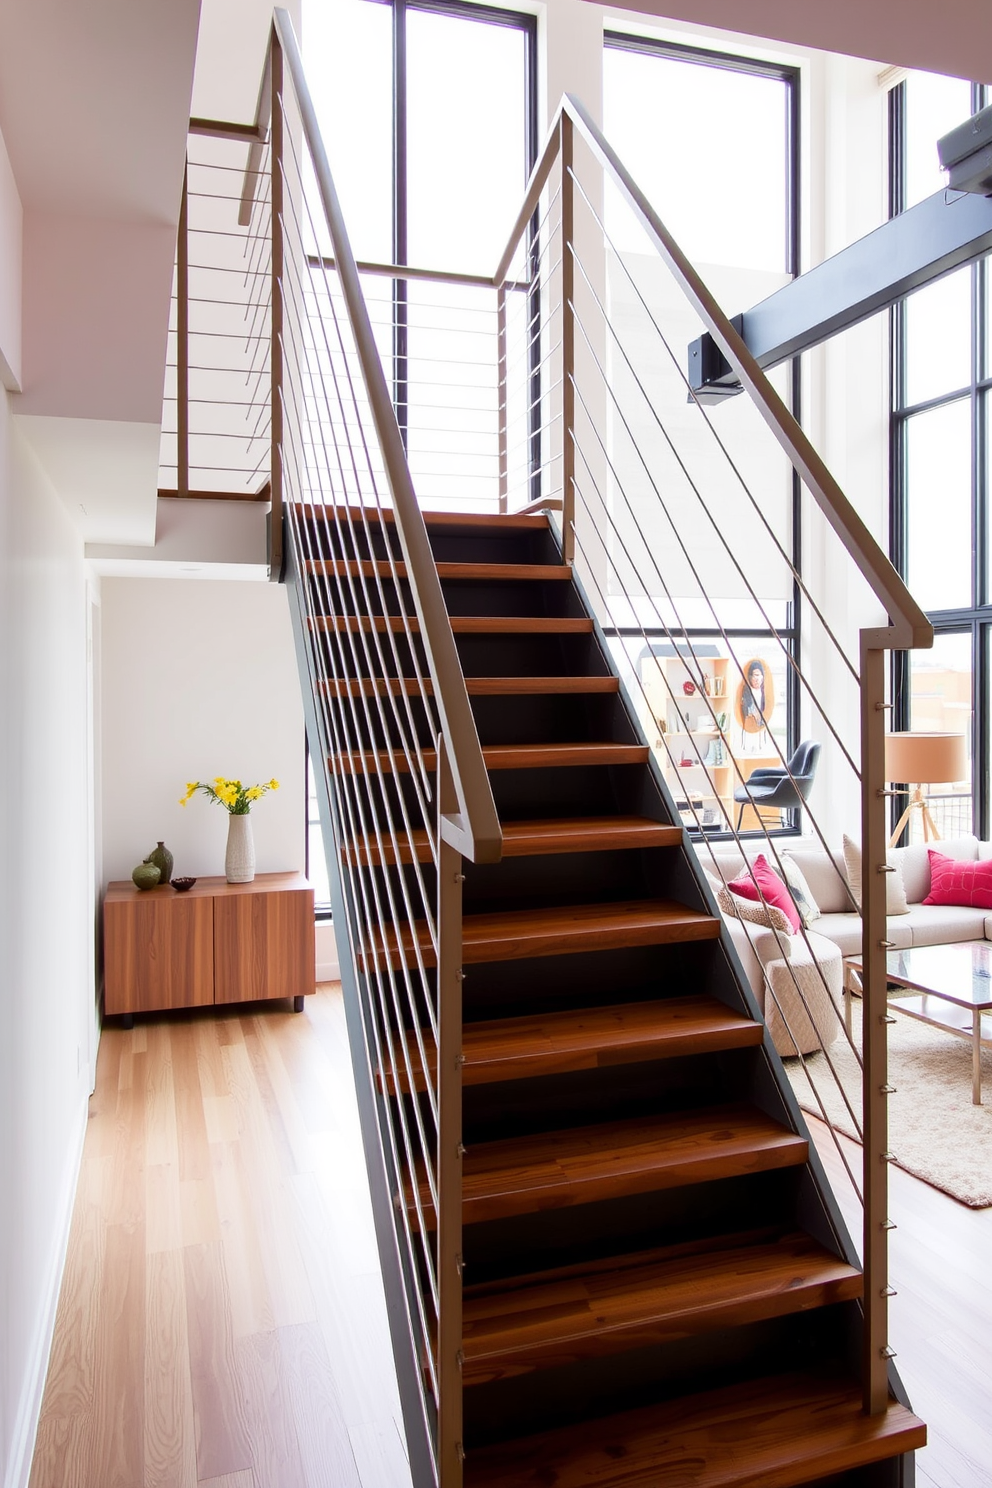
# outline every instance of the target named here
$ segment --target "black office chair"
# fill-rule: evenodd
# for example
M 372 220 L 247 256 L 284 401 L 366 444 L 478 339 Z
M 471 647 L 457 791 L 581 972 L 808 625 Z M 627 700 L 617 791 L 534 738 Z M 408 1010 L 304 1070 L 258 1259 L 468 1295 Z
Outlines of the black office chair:
M 755 809 L 776 808 L 784 810 L 801 808 L 808 798 L 814 779 L 821 746 L 817 741 L 807 740 L 800 743 L 785 767 L 759 767 L 752 772 L 745 785 L 734 791 L 734 801 L 740 805 L 736 827 L 739 832 L 745 808 L 751 804 Z

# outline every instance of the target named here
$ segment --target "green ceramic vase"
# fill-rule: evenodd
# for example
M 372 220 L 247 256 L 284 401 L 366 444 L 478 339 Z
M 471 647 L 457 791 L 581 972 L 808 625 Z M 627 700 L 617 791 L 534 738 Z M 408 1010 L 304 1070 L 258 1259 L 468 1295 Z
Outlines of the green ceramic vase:
M 132 872 L 132 878 L 138 889 L 143 890 L 151 889 L 157 886 L 161 880 L 161 872 L 157 864 L 146 861 L 138 865 Z
M 165 847 L 163 841 L 158 841 L 156 848 L 145 858 L 145 863 L 156 865 L 160 871 L 160 883 L 167 884 L 171 881 L 174 859 L 173 854 Z

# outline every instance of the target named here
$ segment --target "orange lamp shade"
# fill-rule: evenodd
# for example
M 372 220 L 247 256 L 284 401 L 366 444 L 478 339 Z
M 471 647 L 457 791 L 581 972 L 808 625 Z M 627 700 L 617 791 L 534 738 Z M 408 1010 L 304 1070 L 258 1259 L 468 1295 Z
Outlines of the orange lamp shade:
M 967 773 L 965 738 L 964 734 L 905 731 L 888 734 L 885 741 L 885 758 L 886 780 L 911 784 L 951 783 L 965 780 Z

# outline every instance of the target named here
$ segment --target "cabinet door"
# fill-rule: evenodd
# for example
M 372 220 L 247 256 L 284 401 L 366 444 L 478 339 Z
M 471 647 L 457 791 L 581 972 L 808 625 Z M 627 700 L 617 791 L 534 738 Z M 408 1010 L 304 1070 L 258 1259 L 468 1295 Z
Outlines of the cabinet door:
M 105 1011 L 109 1015 L 143 1012 L 212 1004 L 213 999 L 213 900 L 164 890 L 135 891 L 133 896 L 104 904 L 105 963 Z
M 309 889 L 247 892 L 231 895 L 219 895 L 214 902 L 214 1000 L 219 1004 L 270 998 L 286 998 L 312 994 L 315 986 L 315 957 L 313 891 Z

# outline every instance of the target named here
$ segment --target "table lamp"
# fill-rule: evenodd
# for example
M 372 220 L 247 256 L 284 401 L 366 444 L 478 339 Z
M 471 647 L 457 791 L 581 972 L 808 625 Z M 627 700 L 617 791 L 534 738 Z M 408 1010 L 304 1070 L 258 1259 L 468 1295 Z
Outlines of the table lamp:
M 921 810 L 925 842 L 940 837 L 928 807 L 923 787 L 930 784 L 956 782 L 966 778 L 967 768 L 964 734 L 905 731 L 886 735 L 885 746 L 886 780 L 911 785 L 910 801 L 889 840 L 890 847 L 898 840 L 915 809 Z

